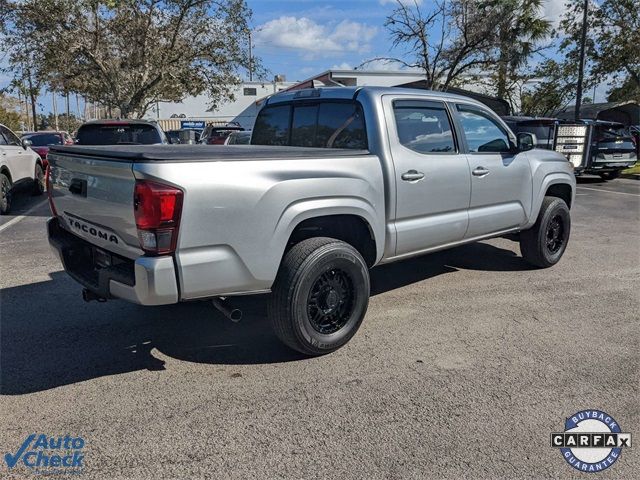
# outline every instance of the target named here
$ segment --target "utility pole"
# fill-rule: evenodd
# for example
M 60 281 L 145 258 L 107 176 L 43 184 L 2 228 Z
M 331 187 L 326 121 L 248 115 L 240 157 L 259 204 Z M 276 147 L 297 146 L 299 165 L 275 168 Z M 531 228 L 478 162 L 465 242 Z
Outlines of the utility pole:
M 253 81 L 253 68 L 252 47 L 252 41 L 251 30 L 250 28 L 248 32 L 249 40 L 249 81 Z
M 574 120 L 577 122 L 580 118 L 580 111 L 582 100 L 584 73 L 585 64 L 586 60 L 585 55 L 587 30 L 588 28 L 587 22 L 588 18 L 588 8 L 589 0 L 585 0 L 583 8 L 583 18 L 582 25 L 580 49 L 579 66 L 577 84 L 576 99 L 574 115 Z
M 68 131 L 72 130 L 70 128 L 70 106 L 69 93 L 67 90 L 66 95 L 66 130 Z
M 54 117 L 54 123 L 56 132 L 57 131 L 59 131 L 58 115 L 57 106 L 57 100 L 55 91 L 52 91 L 52 105 Z

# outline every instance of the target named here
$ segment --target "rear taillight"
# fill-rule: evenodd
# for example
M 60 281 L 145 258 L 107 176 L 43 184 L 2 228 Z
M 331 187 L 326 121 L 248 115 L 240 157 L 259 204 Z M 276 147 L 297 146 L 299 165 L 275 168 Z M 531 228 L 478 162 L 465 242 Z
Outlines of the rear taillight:
M 177 188 L 152 181 L 138 180 L 135 185 L 134 196 L 134 211 L 140 246 L 146 253 L 156 255 L 173 253 L 176 247 L 183 200 L 183 191 Z
M 57 212 L 55 206 L 53 202 L 53 190 L 51 186 L 51 167 L 49 164 L 46 169 L 46 176 L 45 174 L 46 181 L 45 181 L 49 205 L 51 212 L 54 217 L 57 217 Z

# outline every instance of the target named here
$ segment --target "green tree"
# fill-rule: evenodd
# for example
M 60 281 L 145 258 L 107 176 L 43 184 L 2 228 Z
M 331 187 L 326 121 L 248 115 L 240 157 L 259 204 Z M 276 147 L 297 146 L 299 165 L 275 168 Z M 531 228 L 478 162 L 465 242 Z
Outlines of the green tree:
M 640 88 L 630 77 L 626 77 L 628 78 L 621 84 L 612 88 L 608 93 L 607 100 L 611 102 L 616 102 L 627 101 L 632 100 L 640 103 Z
M 508 99 L 513 103 L 513 93 L 522 77 L 520 70 L 534 54 L 545 48 L 541 43 L 549 38 L 552 32 L 551 22 L 543 18 L 542 14 L 543 0 L 496 0 L 497 18 L 498 18 L 495 63 L 495 93 L 498 98 Z
M 21 129 L 21 115 L 16 110 L 18 101 L 13 98 L 0 94 L 0 123 L 15 131 Z
M 423 7 L 416 2 L 412 3 L 402 0 L 397 0 L 397 5 L 385 21 L 385 26 L 390 34 L 393 48 L 401 50 L 404 58 L 379 57 L 366 61 L 362 65 L 377 60 L 387 60 L 397 62 L 407 67 L 424 70 L 427 88 L 438 90 L 445 90 L 465 75 L 478 69 L 486 67 L 492 62 L 490 52 L 495 43 L 496 10 L 494 1 L 460 0 L 440 0 Z
M 521 100 L 521 110 L 523 114 L 533 116 L 552 116 L 559 110 L 568 106 L 575 95 L 575 80 L 577 73 L 574 65 L 549 59 L 541 63 L 534 71 L 534 77 L 539 80 L 535 87 L 522 93 Z
M 9 45 L 13 45 L 21 31 L 13 26 L 23 22 L 33 29 L 41 60 L 40 66 L 45 73 L 47 82 L 59 91 L 80 93 L 90 101 L 102 103 L 123 117 L 143 117 L 151 105 L 159 101 L 179 101 L 188 96 L 208 92 L 212 107 L 231 96 L 233 87 L 239 80 L 241 69 L 249 64 L 248 48 L 250 11 L 243 0 L 216 1 L 212 0 L 9 0 L 13 19 L 8 32 Z
M 604 0 L 598 9 L 594 10 L 593 27 L 595 40 L 592 57 L 593 67 L 593 74 L 599 78 L 612 77 L 611 83 L 618 99 L 638 99 L 638 92 L 640 88 L 640 7 L 637 0 Z M 619 97 L 623 92 L 628 92 L 629 98 Z

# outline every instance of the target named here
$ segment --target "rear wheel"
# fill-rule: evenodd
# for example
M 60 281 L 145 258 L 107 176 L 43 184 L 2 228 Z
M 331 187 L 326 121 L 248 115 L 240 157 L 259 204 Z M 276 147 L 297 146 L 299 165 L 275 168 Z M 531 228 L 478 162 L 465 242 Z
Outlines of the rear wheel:
M 602 179 L 607 180 L 613 180 L 619 177 L 620 175 L 620 170 L 614 170 L 616 171 L 602 172 L 599 175 Z
M 344 345 L 354 336 L 361 324 L 368 306 L 370 286 L 368 268 L 361 255 L 350 244 L 330 238 L 321 237 L 305 240 L 297 244 L 285 255 L 273 287 L 273 293 L 269 301 L 268 313 L 276 334 L 288 347 L 308 355 L 320 355 L 332 352 Z
M 11 182 L 8 177 L 4 174 L 0 174 L 0 214 L 3 215 L 10 213 L 11 203 Z
M 569 208 L 562 199 L 554 197 L 545 197 L 542 204 L 537 220 L 533 227 L 520 233 L 520 246 L 522 255 L 527 262 L 538 267 L 545 268 L 555 265 L 561 258 L 566 248 L 569 239 L 571 224 Z
M 34 183 L 32 192 L 34 196 L 42 195 L 45 190 L 45 177 L 44 172 L 42 166 L 38 163 L 35 168 Z

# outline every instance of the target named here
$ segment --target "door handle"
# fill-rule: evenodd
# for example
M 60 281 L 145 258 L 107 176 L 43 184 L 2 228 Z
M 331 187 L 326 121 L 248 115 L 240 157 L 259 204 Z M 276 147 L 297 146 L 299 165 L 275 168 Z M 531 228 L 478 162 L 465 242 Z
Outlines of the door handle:
M 479 177 L 483 177 L 489 174 L 491 172 L 486 168 L 481 166 L 477 166 L 472 172 L 473 175 Z
M 406 172 L 401 175 L 402 180 L 407 181 L 417 181 L 423 179 L 425 175 L 423 173 L 412 169 Z

